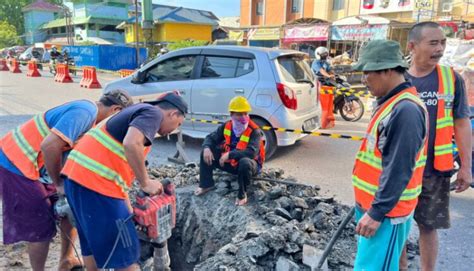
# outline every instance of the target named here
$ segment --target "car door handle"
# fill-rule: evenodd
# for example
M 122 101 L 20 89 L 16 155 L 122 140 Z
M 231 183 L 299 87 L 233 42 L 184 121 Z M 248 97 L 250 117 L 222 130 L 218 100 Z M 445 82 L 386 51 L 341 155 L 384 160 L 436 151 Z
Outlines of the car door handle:
M 240 94 L 244 94 L 244 90 L 242 89 L 237 89 L 233 92 Z

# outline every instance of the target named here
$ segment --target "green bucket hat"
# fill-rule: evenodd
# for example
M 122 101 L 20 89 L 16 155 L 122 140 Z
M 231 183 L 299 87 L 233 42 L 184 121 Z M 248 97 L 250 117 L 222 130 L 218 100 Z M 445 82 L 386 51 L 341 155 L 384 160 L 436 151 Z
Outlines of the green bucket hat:
M 363 48 L 358 62 L 352 66 L 353 70 L 358 71 L 375 71 L 389 69 L 399 67 L 409 68 L 409 64 L 405 61 L 400 49 L 400 44 L 397 42 L 389 40 L 375 40 L 371 41 Z

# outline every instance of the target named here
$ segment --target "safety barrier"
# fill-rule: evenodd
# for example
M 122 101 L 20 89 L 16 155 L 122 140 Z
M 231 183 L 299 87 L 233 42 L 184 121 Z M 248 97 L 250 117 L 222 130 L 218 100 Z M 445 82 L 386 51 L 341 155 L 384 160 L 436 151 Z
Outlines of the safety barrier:
M 322 137 L 327 137 L 334 138 L 347 139 L 356 141 L 360 141 L 364 139 L 364 137 L 358 136 L 345 135 L 332 133 L 328 133 L 314 132 L 306 131 L 299 129 L 291 129 L 275 127 L 267 126 L 260 126 L 260 130 L 261 129 L 265 131 L 272 130 L 278 132 L 286 132 L 300 134 L 306 134 L 311 136 Z M 225 123 L 225 122 L 218 121 L 214 121 L 199 119 L 191 118 L 187 118 L 188 121 L 195 122 L 206 123 L 219 125 Z
M 10 72 L 13 73 L 22 73 L 19 67 L 19 62 L 14 57 L 11 61 Z
M 97 75 L 95 67 L 83 67 L 83 77 L 80 82 L 80 87 L 91 88 L 101 88 L 101 84 L 99 82 L 97 78 Z
M 323 93 L 319 92 L 321 93 L 320 98 L 320 102 L 322 111 L 321 118 L 321 128 L 325 129 L 328 128 L 332 128 L 335 126 L 334 105 L 334 94 L 330 93 Z M 321 86 L 320 91 L 324 91 L 333 89 L 332 87 L 326 86 Z
M 134 73 L 136 71 L 132 70 L 126 69 L 123 69 L 119 70 L 120 77 L 122 77 L 123 78 L 128 76 Z
M 28 61 L 28 71 L 26 75 L 29 77 L 41 77 L 41 75 L 38 70 L 37 66 L 36 61 L 32 60 L 30 61 Z
M 57 64 L 56 67 L 56 75 L 54 79 L 55 82 L 66 83 L 68 83 L 73 82 L 73 81 L 69 73 L 69 69 L 67 64 Z
M 9 71 L 9 70 L 6 59 L 0 59 L 0 71 Z

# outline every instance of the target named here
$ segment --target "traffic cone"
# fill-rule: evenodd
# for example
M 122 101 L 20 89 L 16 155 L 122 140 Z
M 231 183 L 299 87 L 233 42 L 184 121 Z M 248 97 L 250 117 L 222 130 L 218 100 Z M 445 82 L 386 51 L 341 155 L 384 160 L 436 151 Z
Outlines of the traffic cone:
M 325 129 L 332 128 L 335 126 L 335 119 L 333 109 L 334 111 L 334 94 L 325 94 L 321 93 L 320 98 L 321 107 L 322 111 L 321 118 L 321 128 Z M 322 85 L 321 90 L 326 91 L 333 91 L 334 89 L 333 87 L 323 86 Z

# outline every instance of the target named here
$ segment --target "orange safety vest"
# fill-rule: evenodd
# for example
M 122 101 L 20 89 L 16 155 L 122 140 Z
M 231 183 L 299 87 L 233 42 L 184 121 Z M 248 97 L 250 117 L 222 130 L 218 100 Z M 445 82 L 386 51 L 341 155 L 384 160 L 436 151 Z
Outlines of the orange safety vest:
M 239 141 L 236 146 L 236 150 L 245 150 L 249 142 L 251 134 L 255 129 L 259 129 L 259 126 L 255 124 L 252 120 L 250 120 L 247 128 L 242 134 L 239 139 Z M 232 121 L 228 121 L 225 125 L 224 130 L 224 134 L 225 142 L 223 145 L 224 152 L 228 152 L 231 151 L 231 143 L 232 125 Z M 262 167 L 265 160 L 265 151 L 264 142 L 265 141 L 261 140 L 260 145 L 259 152 L 258 156 L 254 158 Z M 235 159 L 230 159 L 230 163 L 233 167 L 237 167 L 238 163 Z
M 51 133 L 50 129 L 45 121 L 44 114 L 41 114 L 34 117 L 22 125 L 11 131 L 1 139 L 0 145 L 2 150 L 11 163 L 14 164 L 25 177 L 31 180 L 38 180 L 40 176 L 39 171 L 44 165 L 43 157 L 40 149 L 42 141 Z
M 417 97 L 417 93 L 415 88 L 411 87 L 399 93 L 385 102 L 372 118 L 369 124 L 366 137 L 362 142 L 359 152 L 357 154 L 352 176 L 352 181 L 355 193 L 355 200 L 363 209 L 368 210 L 371 206 L 379 187 L 379 179 L 383 170 L 381 152 L 378 147 L 378 127 L 382 120 L 390 114 L 394 106 L 399 102 L 403 100 L 410 100 L 421 106 L 425 110 L 426 122 L 428 119 L 424 103 Z M 403 192 L 397 204 L 386 216 L 391 217 L 397 217 L 406 216 L 412 213 L 416 206 L 422 186 L 422 177 L 426 161 L 427 145 L 427 141 L 425 136 L 424 145 L 417 154 L 416 163 L 413 174 L 407 186 Z
M 455 94 L 455 78 L 453 70 L 449 67 L 445 66 L 437 65 L 438 79 L 438 97 L 437 112 L 436 129 L 434 147 L 434 168 L 439 171 L 449 171 L 453 170 L 453 147 L 452 140 L 454 132 L 453 107 Z
M 67 160 L 62 170 L 62 174 L 67 176 L 68 178 L 85 187 L 100 194 L 110 197 L 122 199 L 127 198 L 127 194 L 135 177 L 133 171 L 129 165 L 125 156 L 125 150 L 123 144 L 111 136 L 106 130 L 106 124 L 101 127 L 92 129 L 83 136 L 68 156 Z M 149 147 L 144 147 L 144 153 L 146 156 L 150 149 Z

